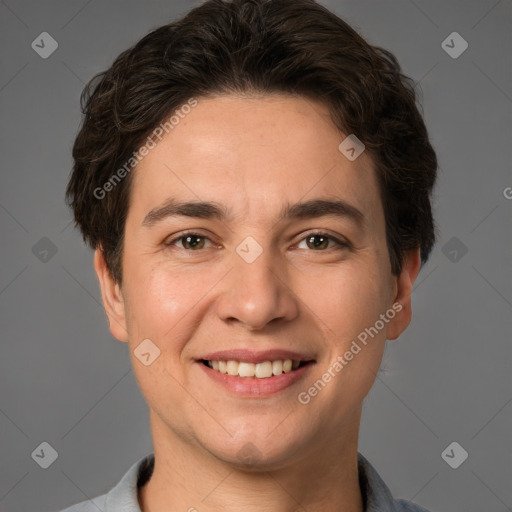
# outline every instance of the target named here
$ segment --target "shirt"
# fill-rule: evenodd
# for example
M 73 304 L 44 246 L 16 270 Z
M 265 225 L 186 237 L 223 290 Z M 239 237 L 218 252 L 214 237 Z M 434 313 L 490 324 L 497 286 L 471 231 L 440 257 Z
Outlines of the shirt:
M 114 488 L 107 493 L 92 500 L 81 502 L 60 512 L 141 512 L 138 502 L 138 487 L 142 487 L 150 479 L 154 465 L 154 454 L 150 454 L 133 465 Z M 424 508 L 409 501 L 401 499 L 394 499 L 389 489 L 377 472 L 365 457 L 358 452 L 358 464 L 359 482 L 363 500 L 364 512 L 430 512 Z

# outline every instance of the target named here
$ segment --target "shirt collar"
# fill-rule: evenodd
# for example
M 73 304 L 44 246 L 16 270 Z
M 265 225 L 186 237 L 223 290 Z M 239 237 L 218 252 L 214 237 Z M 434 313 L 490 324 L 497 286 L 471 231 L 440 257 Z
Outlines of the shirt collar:
M 142 486 L 150 479 L 154 465 L 154 453 L 142 458 L 131 467 L 121 480 L 108 494 L 106 498 L 106 512 L 141 512 L 138 502 L 138 487 Z M 365 512 L 393 512 L 397 510 L 395 501 L 389 489 L 377 472 L 365 457 L 358 451 L 358 464 L 359 482 L 362 494 Z
M 364 512 L 393 512 L 397 510 L 395 501 L 389 489 L 378 473 L 364 456 L 358 452 L 358 464 L 359 482 L 363 499 Z

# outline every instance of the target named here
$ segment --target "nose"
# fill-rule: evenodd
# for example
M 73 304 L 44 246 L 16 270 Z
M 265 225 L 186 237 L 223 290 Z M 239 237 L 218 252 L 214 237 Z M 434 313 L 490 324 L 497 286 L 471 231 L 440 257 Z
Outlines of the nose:
M 224 321 L 230 323 L 240 323 L 248 330 L 261 330 L 271 322 L 290 321 L 298 316 L 299 308 L 298 299 L 291 288 L 286 262 L 280 260 L 268 250 L 264 250 L 262 254 L 254 261 L 249 263 L 234 253 L 233 258 L 234 268 L 228 273 L 224 281 L 222 292 L 217 302 L 217 314 Z

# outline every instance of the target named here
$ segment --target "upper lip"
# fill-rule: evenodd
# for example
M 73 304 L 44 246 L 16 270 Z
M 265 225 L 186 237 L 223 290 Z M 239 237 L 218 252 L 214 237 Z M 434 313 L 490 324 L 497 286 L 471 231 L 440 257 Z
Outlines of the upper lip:
M 210 353 L 201 358 L 201 360 L 222 361 L 227 361 L 231 360 L 256 364 L 261 362 L 290 359 L 297 361 L 313 361 L 313 358 L 303 353 L 300 353 L 288 350 L 277 349 L 273 349 L 262 351 L 253 351 L 245 349 L 237 349 L 233 350 L 223 350 Z

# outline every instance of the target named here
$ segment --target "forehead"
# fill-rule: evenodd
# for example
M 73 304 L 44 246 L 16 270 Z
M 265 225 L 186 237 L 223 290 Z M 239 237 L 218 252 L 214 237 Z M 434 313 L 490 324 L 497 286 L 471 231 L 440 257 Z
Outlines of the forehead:
M 263 223 L 270 215 L 281 213 L 283 205 L 320 197 L 341 198 L 364 212 L 366 216 L 378 223 L 383 215 L 372 159 L 364 152 L 352 162 L 337 148 L 346 136 L 335 127 L 325 105 L 300 96 L 270 95 L 249 97 L 229 95 L 197 99 L 197 105 L 186 114 L 175 118 L 173 127 L 138 164 L 134 172 L 129 217 L 142 218 L 147 212 L 170 197 L 185 200 L 213 201 L 224 204 L 246 220 Z

